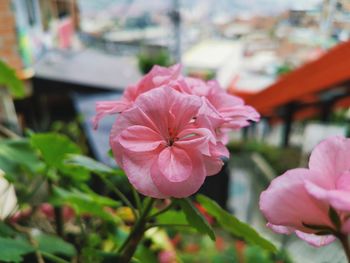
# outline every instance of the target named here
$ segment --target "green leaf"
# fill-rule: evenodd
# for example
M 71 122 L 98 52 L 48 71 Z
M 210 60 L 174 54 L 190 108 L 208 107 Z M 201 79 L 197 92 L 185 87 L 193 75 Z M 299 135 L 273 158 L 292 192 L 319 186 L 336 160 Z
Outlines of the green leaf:
M 51 166 L 56 168 L 60 168 L 62 166 L 62 162 L 66 154 L 80 154 L 81 152 L 78 146 L 74 143 L 67 137 L 63 135 L 52 133 L 43 133 L 41 134 L 36 134 L 32 135 L 30 139 L 33 146 L 40 151 L 41 154 L 46 163 Z
M 64 163 L 64 160 L 68 154 L 81 154 L 80 148 L 66 136 L 54 133 L 44 133 L 40 134 L 33 134 L 30 139 L 31 143 L 35 148 L 39 150 L 44 160 L 49 166 L 57 169 L 63 174 L 68 176 L 72 179 L 79 181 L 85 181 L 89 179 L 89 174 L 86 170 L 76 167 L 69 166 Z M 74 178 L 71 177 L 74 176 Z
M 164 224 L 168 225 L 173 224 L 187 224 L 188 222 L 186 219 L 186 217 L 183 211 L 180 211 L 170 210 L 158 216 L 157 217 L 157 222 L 160 224 Z
M 212 228 L 204 217 L 194 206 L 191 200 L 187 198 L 183 199 L 178 199 L 177 201 L 180 205 L 186 216 L 186 218 L 189 224 L 193 227 L 199 232 L 203 234 L 207 234 L 213 240 L 215 240 L 215 234 Z
M 21 239 L 16 239 L 6 238 L 0 237 L 0 261 L 5 262 L 22 262 L 23 258 L 21 257 L 35 250 L 34 249 L 28 241 Z
M 94 215 L 102 219 L 116 223 L 119 223 L 120 221 L 119 217 L 110 213 L 105 210 L 105 207 L 111 207 L 115 208 L 120 206 L 120 202 L 114 200 L 107 197 L 100 196 L 93 192 L 85 193 L 78 190 L 67 191 L 61 188 L 54 187 L 54 196 L 51 202 L 56 205 L 61 205 L 66 204 L 72 207 L 78 215 L 83 215 L 87 214 Z
M 25 91 L 23 83 L 17 76 L 15 70 L 12 69 L 8 66 L 1 60 L 0 61 L 0 86 L 4 85 L 8 88 L 11 95 L 17 98 L 23 98 L 25 95 Z
M 34 173 L 38 171 L 43 167 L 43 163 L 39 159 L 39 158 L 35 152 L 31 147 L 29 141 L 25 139 L 17 139 L 15 140 L 4 140 L 0 141 L 0 167 L 6 174 L 11 175 L 16 174 L 20 171 L 21 167 L 24 167 L 30 171 Z
M 39 250 L 47 253 L 54 254 L 58 254 L 70 257 L 72 257 L 77 254 L 76 253 L 75 247 L 71 244 L 56 236 L 55 236 L 42 233 L 35 237 L 35 238 L 38 243 L 38 246 Z
M 74 154 L 69 154 L 66 159 L 65 162 L 66 164 L 71 165 L 76 167 L 80 167 L 92 172 L 100 174 L 114 174 L 115 170 L 109 167 L 104 164 L 97 161 L 91 158 L 82 155 Z
M 200 204 L 206 209 L 208 213 L 214 217 L 223 229 L 232 234 L 247 241 L 248 243 L 256 245 L 261 247 L 272 252 L 276 252 L 276 247 L 272 243 L 261 236 L 257 233 L 255 229 L 237 219 L 237 218 L 230 214 L 219 206 L 216 202 L 205 196 L 201 195 L 197 195 L 197 199 Z
M 0 236 L 5 237 L 11 237 L 15 236 L 16 233 L 17 232 L 5 223 L 2 221 L 0 221 Z

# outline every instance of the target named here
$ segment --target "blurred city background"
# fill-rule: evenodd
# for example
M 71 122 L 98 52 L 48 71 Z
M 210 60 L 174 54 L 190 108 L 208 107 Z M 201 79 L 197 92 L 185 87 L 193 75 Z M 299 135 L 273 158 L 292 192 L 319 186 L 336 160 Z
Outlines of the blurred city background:
M 110 165 L 114 163 L 108 155 L 108 134 L 114 117 L 106 118 L 97 132 L 92 129 L 91 120 L 95 112 L 95 101 L 118 99 L 127 86 L 136 82 L 155 64 L 166 66 L 181 62 L 185 74 L 206 79 L 216 78 L 227 92 L 242 97 L 246 103 L 256 108 L 262 116 L 262 121 L 241 132 L 233 133 L 229 145 L 232 157 L 220 178 L 210 178 L 211 182 L 203 187 L 202 191 L 210 195 L 239 218 L 249 223 L 275 242 L 287 249 L 295 262 L 345 262 L 336 244 L 317 250 L 292 237 L 277 236 L 267 229 L 258 209 L 258 196 L 274 177 L 291 168 L 307 165 L 307 158 L 314 146 L 322 139 L 332 135 L 350 135 L 350 0 L 192 0 L 0 0 L 0 59 L 14 69 L 16 74 L 25 84 L 25 93 L 18 92 L 14 84 L 7 90 L 0 76 L 0 138 L 22 135 L 29 131 L 56 131 L 66 133 L 82 146 L 88 154 Z

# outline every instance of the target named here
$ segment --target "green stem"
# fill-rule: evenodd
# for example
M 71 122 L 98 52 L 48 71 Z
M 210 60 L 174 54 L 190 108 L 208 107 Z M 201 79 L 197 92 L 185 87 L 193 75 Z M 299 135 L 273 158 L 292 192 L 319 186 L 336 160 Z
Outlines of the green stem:
M 101 180 L 119 197 L 125 204 L 126 205 L 131 209 L 133 214 L 135 218 L 138 218 L 138 214 L 135 208 L 132 204 L 127 198 L 119 189 L 114 186 L 115 185 L 103 176 L 100 176 Z
M 139 194 L 137 192 L 133 187 L 131 187 L 133 196 L 136 204 L 137 209 L 140 211 L 141 211 L 142 206 Z
M 350 250 L 349 241 L 347 235 L 341 234 L 339 236 L 338 234 L 338 239 L 339 239 L 341 243 L 346 256 L 348 262 L 350 263 Z
M 144 208 L 139 218 L 127 238 L 118 250 L 117 254 L 121 254 L 121 258 L 123 263 L 128 263 L 131 259 L 135 252 L 139 243 L 142 239 L 146 228 L 148 214 L 149 214 L 151 210 L 155 200 L 151 198 L 146 198 Z

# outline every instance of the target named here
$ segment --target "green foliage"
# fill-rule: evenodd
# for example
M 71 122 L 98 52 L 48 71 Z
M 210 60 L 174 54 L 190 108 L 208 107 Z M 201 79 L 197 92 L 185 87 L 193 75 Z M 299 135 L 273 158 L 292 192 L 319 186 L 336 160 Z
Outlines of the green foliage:
M 6 238 L 0 237 L 0 261 L 5 262 L 22 262 L 23 258 L 23 256 L 29 253 L 34 251 L 34 249 L 30 243 L 24 239 L 18 239 Z
M 194 206 L 191 200 L 187 198 L 183 199 L 178 199 L 177 201 L 180 205 L 183 212 L 185 213 L 188 223 L 199 232 L 203 234 L 207 234 L 212 240 L 215 240 L 215 234 L 212 228 L 204 217 Z
M 78 146 L 69 140 L 66 136 L 53 133 L 44 133 L 42 134 L 36 134 L 32 135 L 30 139 L 33 146 L 39 150 L 43 158 L 48 165 L 54 167 L 58 169 L 62 168 L 64 158 L 66 154 L 76 153 L 77 154 L 81 153 L 81 152 Z
M 208 213 L 214 217 L 222 228 L 228 232 L 239 238 L 241 238 L 251 244 L 254 244 L 258 246 L 271 252 L 275 252 L 276 248 L 271 242 L 265 239 L 256 232 L 253 228 L 246 224 L 240 221 L 235 217 L 223 209 L 215 202 L 207 197 L 201 195 L 197 195 L 197 199 L 200 204 L 206 209 Z
M 71 244 L 56 236 L 42 233 L 39 234 L 39 235 L 35 237 L 35 241 L 36 239 L 38 246 L 38 248 L 41 252 L 45 252 L 51 254 L 57 254 L 72 257 L 76 255 L 76 251 L 75 247 Z
M 165 66 L 170 66 L 171 62 L 169 54 L 167 51 L 161 50 L 163 51 L 153 52 L 143 52 L 139 54 L 138 59 L 138 63 L 140 71 L 144 74 L 148 73 L 152 68 L 154 65 Z
M 53 168 L 58 171 L 63 175 L 67 175 L 71 180 L 78 181 L 85 181 L 89 179 L 89 173 L 85 170 L 78 168 L 66 165 L 64 161 L 68 154 L 81 154 L 80 148 L 67 137 L 63 135 L 61 135 L 54 133 L 44 133 L 40 134 L 36 134 L 32 135 L 30 139 L 32 146 L 38 149 L 43 159 L 49 168 Z M 55 172 L 47 174 L 50 178 L 57 181 L 57 176 Z
M 24 86 L 21 80 L 20 81 L 16 75 L 16 71 L 12 69 L 8 66 L 1 60 L 0 61 L 0 86 L 4 85 L 4 86 L 8 88 L 11 95 L 16 98 L 22 98 L 26 95 L 25 94 Z
M 92 215 L 105 220 L 116 223 L 120 223 L 120 219 L 115 215 L 105 210 L 106 207 L 110 207 L 115 208 L 120 206 L 120 202 L 114 200 L 107 197 L 101 196 L 91 191 L 87 193 L 86 192 L 82 192 L 76 189 L 70 190 L 72 191 L 67 191 L 61 188 L 55 187 L 54 192 L 55 196 L 52 198 L 51 202 L 56 205 L 62 205 L 66 204 L 72 207 L 78 215 Z
M 245 262 L 248 263 L 257 263 L 255 262 L 264 263 L 271 263 L 275 262 L 271 260 L 266 250 L 264 250 L 257 246 L 249 246 L 244 250 L 244 254 Z
M 22 168 L 27 169 L 33 173 L 39 171 L 43 167 L 43 163 L 41 163 L 38 157 L 31 147 L 27 139 L 18 139 L 14 140 L 4 140 L 0 141 L 0 168 L 4 171 L 6 175 L 12 175 L 16 174 L 22 170 Z
M 98 174 L 114 174 L 118 173 L 123 174 L 122 170 L 117 170 L 113 169 L 106 165 L 86 156 L 75 154 L 71 154 L 67 156 L 65 164 L 72 165 L 72 166 L 79 167 Z
M 186 218 L 186 216 L 183 211 L 180 211 L 170 210 L 166 212 L 168 213 L 164 213 L 158 216 L 157 218 L 157 222 L 161 224 L 171 225 L 172 224 L 187 224 L 188 222 Z

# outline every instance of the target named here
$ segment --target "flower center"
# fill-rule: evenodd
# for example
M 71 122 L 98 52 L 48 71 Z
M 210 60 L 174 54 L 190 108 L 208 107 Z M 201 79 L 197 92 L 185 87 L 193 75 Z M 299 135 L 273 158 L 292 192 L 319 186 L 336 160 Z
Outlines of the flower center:
M 180 139 L 177 136 L 176 138 L 176 133 L 175 129 L 171 128 L 168 128 L 168 133 L 169 137 L 167 139 L 167 146 L 171 146 L 178 140 Z

